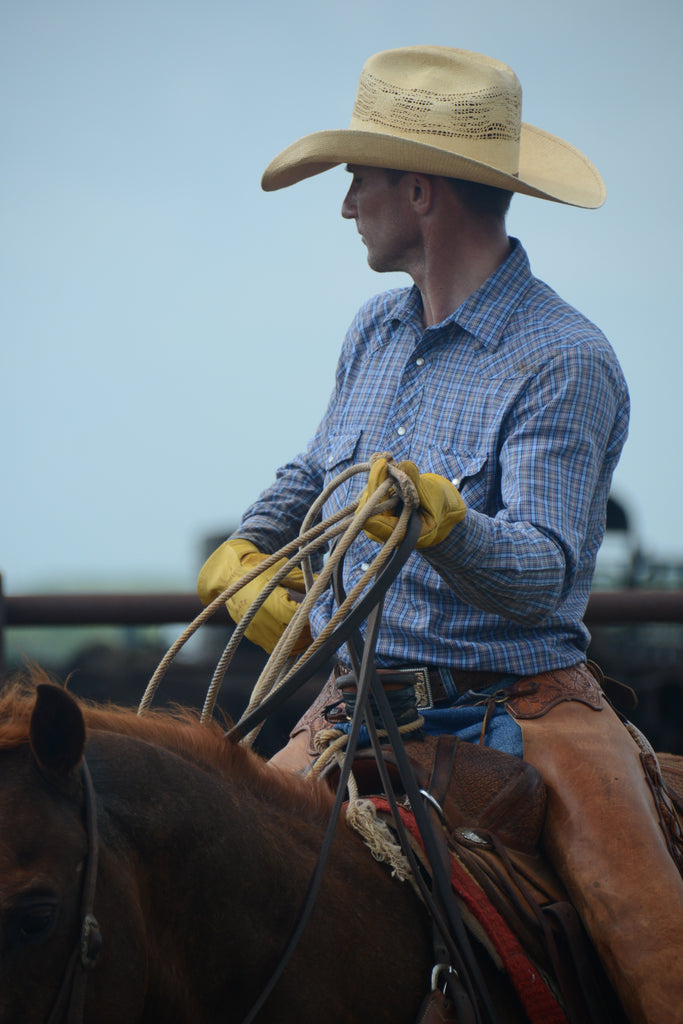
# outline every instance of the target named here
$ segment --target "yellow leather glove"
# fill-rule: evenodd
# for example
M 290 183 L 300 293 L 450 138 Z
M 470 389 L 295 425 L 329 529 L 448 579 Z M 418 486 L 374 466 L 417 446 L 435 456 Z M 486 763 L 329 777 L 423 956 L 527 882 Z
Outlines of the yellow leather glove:
M 268 558 L 249 541 L 239 538 L 226 540 L 207 560 L 200 571 L 197 584 L 198 595 L 206 606 L 226 589 Z M 275 588 L 257 612 L 244 634 L 254 643 L 271 653 L 297 609 L 299 602 L 289 595 L 289 590 L 305 594 L 305 587 L 302 570 L 297 567 L 290 572 L 281 585 Z M 242 588 L 226 601 L 227 611 L 237 624 L 268 583 L 286 561 L 282 559 Z M 295 655 L 302 653 L 312 641 L 307 623 L 291 652 Z
M 421 473 L 413 462 L 403 461 L 398 464 L 398 468 L 407 474 L 417 489 L 420 504 L 419 511 L 423 524 L 415 547 L 422 548 L 436 545 L 446 537 L 455 525 L 465 517 L 467 508 L 459 492 L 452 483 L 440 475 L 429 473 Z M 370 517 L 364 527 L 365 533 L 373 540 L 383 543 L 388 539 L 396 525 L 398 517 L 391 513 L 380 513 Z M 370 497 L 387 478 L 387 460 L 381 457 L 372 464 L 368 479 L 368 483 L 360 498 L 359 509 L 367 502 Z

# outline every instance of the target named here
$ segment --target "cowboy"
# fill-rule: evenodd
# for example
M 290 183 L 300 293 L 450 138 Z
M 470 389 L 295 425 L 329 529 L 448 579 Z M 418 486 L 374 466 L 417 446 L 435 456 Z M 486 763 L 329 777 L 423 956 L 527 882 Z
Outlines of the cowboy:
M 535 697 L 504 700 L 486 722 L 485 743 L 524 757 L 538 768 L 549 790 L 545 842 L 632 1022 L 683 1021 L 683 882 L 667 847 L 636 742 L 608 702 L 585 657 L 589 638 L 583 622 L 597 552 L 602 540 L 610 482 L 627 434 L 628 391 L 615 354 L 600 330 L 532 275 L 522 243 L 507 236 L 504 218 L 513 192 L 590 209 L 600 207 L 606 195 L 601 176 L 585 156 L 562 139 L 521 121 L 521 86 L 509 66 L 479 54 L 441 47 L 417 46 L 377 53 L 363 67 L 349 130 L 315 132 L 287 147 L 264 171 L 262 187 L 274 191 L 344 163 L 352 177 L 341 215 L 355 222 L 374 271 L 406 271 L 414 284 L 379 295 L 361 307 L 345 339 L 330 403 L 306 451 L 278 471 L 276 480 L 245 513 L 239 530 L 207 560 L 197 586 L 205 604 L 296 535 L 305 515 L 322 488 L 344 468 L 389 451 L 416 484 L 424 526 L 416 548 L 385 599 L 375 653 L 383 671 L 427 680 L 428 706 L 420 709 L 427 732 L 451 732 L 477 742 L 488 696 L 533 678 Z M 351 672 L 339 651 L 341 668 L 272 764 L 299 771 L 316 755 L 310 739 L 339 675 Z M 283 585 L 267 599 L 246 634 L 271 651 L 297 606 Z M 344 560 L 344 583 L 348 593 L 396 520 L 383 512 L 370 519 Z M 356 499 L 363 484 L 354 476 L 328 499 L 325 516 Z M 315 637 L 334 613 L 333 594 L 326 592 L 308 617 Z M 362 500 L 367 501 L 391 470 L 388 459 L 375 457 Z M 227 608 L 238 622 L 246 601 L 233 598 Z M 249 601 L 263 583 L 250 583 Z

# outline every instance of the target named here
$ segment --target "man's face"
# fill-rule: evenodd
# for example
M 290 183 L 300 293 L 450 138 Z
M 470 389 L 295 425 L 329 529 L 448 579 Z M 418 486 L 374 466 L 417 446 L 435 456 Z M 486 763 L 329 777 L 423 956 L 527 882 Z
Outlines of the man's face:
M 352 181 L 342 205 L 342 216 L 347 219 L 354 219 L 362 239 L 367 248 L 368 265 L 377 272 L 408 271 L 410 253 L 417 240 L 415 224 L 407 197 L 407 183 L 404 177 L 394 184 L 383 169 L 349 164 L 347 169 L 352 175 Z

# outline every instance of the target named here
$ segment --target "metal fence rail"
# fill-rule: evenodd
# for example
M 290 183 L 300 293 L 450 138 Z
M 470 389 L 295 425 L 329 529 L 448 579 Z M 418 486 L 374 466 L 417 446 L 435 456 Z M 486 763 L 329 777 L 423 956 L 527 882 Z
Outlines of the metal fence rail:
M 158 625 L 190 622 L 200 613 L 202 606 L 197 596 L 190 593 L 106 593 L 3 595 L 0 589 L 0 631 L 5 627 L 40 626 L 131 625 Z M 594 592 L 590 597 L 585 617 L 587 625 L 600 625 L 634 623 L 683 623 L 683 590 L 646 590 L 636 589 Z
M 196 595 L 179 593 L 83 593 L 79 594 L 40 594 L 0 597 L 0 606 L 4 608 L 4 627 L 35 626 L 75 626 L 98 625 L 122 626 L 137 625 L 159 625 L 192 621 L 200 612 L 203 606 Z
M 633 686 L 639 697 L 638 717 L 631 717 L 659 749 L 683 753 L 681 733 L 681 696 L 683 692 L 683 631 L 674 627 L 683 625 L 683 589 L 659 590 L 634 588 L 614 591 L 596 591 L 591 595 L 585 617 L 594 639 L 603 640 L 603 649 L 591 653 L 608 674 Z M 79 627 L 83 626 L 134 627 L 175 625 L 184 626 L 194 620 L 203 607 L 193 593 L 88 593 L 3 595 L 0 577 L 0 675 L 5 673 L 4 630 L 34 627 Z M 206 623 L 230 628 L 227 613 L 220 611 Z M 611 626 L 625 626 L 614 640 L 609 635 Z

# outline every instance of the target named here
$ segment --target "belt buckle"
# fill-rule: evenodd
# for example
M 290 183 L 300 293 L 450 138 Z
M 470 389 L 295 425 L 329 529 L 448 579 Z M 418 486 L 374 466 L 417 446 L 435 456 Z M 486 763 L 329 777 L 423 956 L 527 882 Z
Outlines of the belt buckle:
M 395 668 L 388 669 L 392 675 L 406 675 L 412 677 L 413 684 L 416 696 L 416 706 L 418 710 L 426 710 L 434 708 L 434 704 L 431 686 L 429 680 L 429 669 L 424 666 L 409 667 L 394 669 Z
M 416 680 L 415 684 L 416 702 L 417 710 L 428 710 L 433 708 L 434 704 L 431 686 L 429 680 L 429 670 L 425 667 L 419 667 L 414 670 Z

